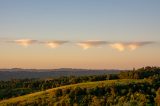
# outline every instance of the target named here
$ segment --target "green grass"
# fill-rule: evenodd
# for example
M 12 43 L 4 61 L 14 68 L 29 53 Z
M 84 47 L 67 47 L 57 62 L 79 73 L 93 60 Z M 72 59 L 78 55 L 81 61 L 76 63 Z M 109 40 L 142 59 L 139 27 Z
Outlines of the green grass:
M 12 98 L 5 100 L 0 101 L 0 106 L 7 106 L 7 104 L 14 104 L 18 103 L 22 104 L 22 105 L 27 103 L 31 103 L 36 100 L 38 99 L 42 99 L 49 98 L 53 97 L 54 94 L 57 89 L 62 89 L 71 88 L 73 89 L 77 87 L 86 88 L 92 88 L 98 86 L 106 86 L 106 85 L 110 86 L 116 84 L 121 84 L 136 83 L 146 82 L 146 80 L 126 79 L 122 79 L 120 80 L 110 80 L 102 81 L 90 82 L 75 84 L 63 86 L 55 88 L 50 89 L 43 91 L 38 92 L 30 94 L 28 94 L 26 95 L 13 98 Z

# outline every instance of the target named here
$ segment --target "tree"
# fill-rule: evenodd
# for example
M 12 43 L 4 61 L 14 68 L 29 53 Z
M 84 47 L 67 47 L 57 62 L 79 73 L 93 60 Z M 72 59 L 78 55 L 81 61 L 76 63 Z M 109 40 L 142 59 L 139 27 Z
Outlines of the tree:
M 57 89 L 55 92 L 55 96 L 57 97 L 62 96 L 62 89 Z
M 159 88 L 156 93 L 156 96 L 155 101 L 157 105 L 158 106 L 160 106 L 160 88 Z

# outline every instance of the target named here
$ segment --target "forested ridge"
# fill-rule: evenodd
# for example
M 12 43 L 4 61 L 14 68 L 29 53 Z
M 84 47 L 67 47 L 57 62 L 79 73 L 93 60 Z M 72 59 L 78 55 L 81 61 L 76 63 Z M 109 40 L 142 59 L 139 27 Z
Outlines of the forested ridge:
M 149 67 L 144 67 L 139 69 L 135 69 L 128 71 L 124 71 L 117 74 L 95 75 L 74 77 L 76 76 L 53 78 L 47 79 L 23 79 L 17 80 L 19 79 L 13 79 L 9 81 L 0 81 L 0 105 L 9 106 L 15 106 L 19 105 L 30 106 L 51 106 L 55 105 L 60 106 L 97 106 L 110 106 L 114 105 L 121 106 L 151 106 L 160 105 L 160 67 L 151 67 L 147 66 Z M 34 92 L 39 92 L 43 94 L 35 94 L 36 96 L 31 96 L 34 95 Z M 32 98 L 28 99 L 28 95 L 24 95 L 29 93 Z M 52 90 L 45 91 L 50 88 Z M 8 99 L 12 97 L 14 99 Z
M 10 69 L 0 69 L 0 80 L 2 80 L 6 81 L 12 79 L 26 79 L 41 78 L 41 79 L 44 78 L 53 78 L 51 77 L 57 78 L 61 76 L 82 76 L 95 75 L 112 74 L 117 74 L 122 70 L 106 70 L 102 69 L 98 70 L 94 69 L 79 69 L 67 68 L 51 69 L 25 69 L 17 68 L 14 68 Z

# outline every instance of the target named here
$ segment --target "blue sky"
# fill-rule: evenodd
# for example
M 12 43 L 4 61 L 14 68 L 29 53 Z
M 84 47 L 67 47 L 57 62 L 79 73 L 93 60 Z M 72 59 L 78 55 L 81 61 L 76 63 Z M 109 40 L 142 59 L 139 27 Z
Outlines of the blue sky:
M 136 53 L 129 56 L 124 61 L 117 64 L 118 68 L 124 67 L 125 68 L 130 68 L 135 66 L 139 67 L 135 64 L 142 64 L 139 66 L 148 65 L 159 65 L 159 58 L 155 52 L 160 53 L 159 45 L 160 35 L 160 5 L 160 0 L 0 0 L 0 39 L 4 38 L 12 40 L 21 39 L 32 39 L 45 41 L 48 40 L 64 40 L 73 42 L 79 42 L 89 40 L 103 40 L 109 42 L 140 42 L 147 41 L 156 42 L 156 44 L 150 45 L 141 51 L 137 51 Z M 153 61 L 150 56 L 149 61 L 151 59 L 152 63 L 146 63 L 146 64 L 135 62 L 128 67 L 126 65 L 127 61 L 131 61 L 131 58 L 136 54 L 139 58 L 143 55 L 149 56 L 150 55 L 144 54 L 147 51 L 155 51 L 149 54 L 155 56 Z M 64 59 L 58 58 L 56 59 L 61 63 L 66 62 L 65 57 L 70 56 L 65 53 L 68 50 L 74 52 L 77 50 L 76 46 L 72 48 L 73 44 L 68 44 L 69 46 L 53 51 L 62 55 L 58 55 L 64 57 Z M 21 51 L 25 49 L 28 54 L 27 56 L 29 57 L 34 54 L 33 49 L 39 50 L 39 52 L 44 51 L 49 51 L 44 54 L 47 55 L 51 53 L 51 52 L 42 47 L 33 47 L 27 48 L 21 48 L 16 45 L 12 51 L 17 51 Z M 72 61 L 78 61 L 76 65 L 62 65 L 57 65 L 57 67 L 77 67 L 92 68 L 92 63 L 87 61 L 88 67 L 82 64 L 86 60 L 80 61 L 79 58 L 83 58 L 83 55 L 81 55 L 79 49 L 78 50 L 78 58 Z M 97 52 L 100 50 L 96 48 L 95 53 L 93 57 L 102 54 L 105 52 L 104 56 L 107 60 L 107 56 L 114 57 L 109 59 L 116 59 L 114 55 L 114 51 L 107 48 L 103 52 Z M 7 52 L 11 51 L 11 44 L 4 44 L 0 46 L 2 50 L 6 51 L 4 54 L 7 54 Z M 25 67 L 30 68 L 30 65 L 20 65 L 17 63 L 19 65 L 12 65 L 9 67 Z M 94 68 L 111 68 L 114 66 L 110 65 L 105 67 L 100 65 Z M 11 56 L 11 57 L 3 60 L 9 61 L 13 56 L 17 56 L 17 52 L 15 52 L 15 55 Z M 25 58 L 21 57 L 24 64 L 28 64 Z M 86 56 L 89 56 L 92 51 L 87 51 Z M 121 59 L 119 53 L 117 53 L 117 59 Z M 98 60 L 89 58 L 94 62 L 99 61 Z M 7 67 L 7 64 L 3 65 L 0 67 Z M 99 64 L 104 62 L 105 60 L 99 62 Z M 39 57 L 44 56 L 42 53 Z M 50 62 L 46 60 L 46 64 Z M 47 65 L 43 67 L 47 69 Z M 70 53 L 70 55 L 76 55 L 74 54 Z M 2 58 L 3 53 L 2 52 L 1 56 Z M 31 67 L 36 67 L 37 65 Z M 116 61 L 114 60 L 113 63 Z M 53 68 L 55 67 L 48 67 Z M 7 56 L 11 54 L 6 55 Z

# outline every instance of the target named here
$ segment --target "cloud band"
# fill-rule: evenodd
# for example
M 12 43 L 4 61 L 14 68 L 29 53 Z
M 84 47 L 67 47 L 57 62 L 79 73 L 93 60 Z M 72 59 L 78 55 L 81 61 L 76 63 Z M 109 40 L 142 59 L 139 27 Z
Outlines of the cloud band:
M 122 52 L 123 51 L 128 50 L 132 51 L 137 49 L 137 48 L 151 44 L 155 43 L 157 43 L 153 41 L 149 41 L 133 42 L 112 42 L 108 41 L 96 40 L 88 40 L 86 41 L 76 42 L 76 46 L 77 45 L 86 50 L 87 49 L 95 47 L 102 47 L 104 45 L 108 45 L 112 48 Z M 69 43 L 71 42 L 69 41 L 63 40 L 59 40 L 45 41 L 41 41 L 30 39 L 19 39 L 15 40 L 9 40 L 9 41 L 7 40 L 4 42 L 8 43 L 8 42 L 10 43 L 14 43 L 22 46 L 27 47 L 30 45 L 35 44 L 42 44 L 46 45 L 51 48 L 56 48 L 64 44 Z M 4 41 L 4 39 L 2 40 Z

